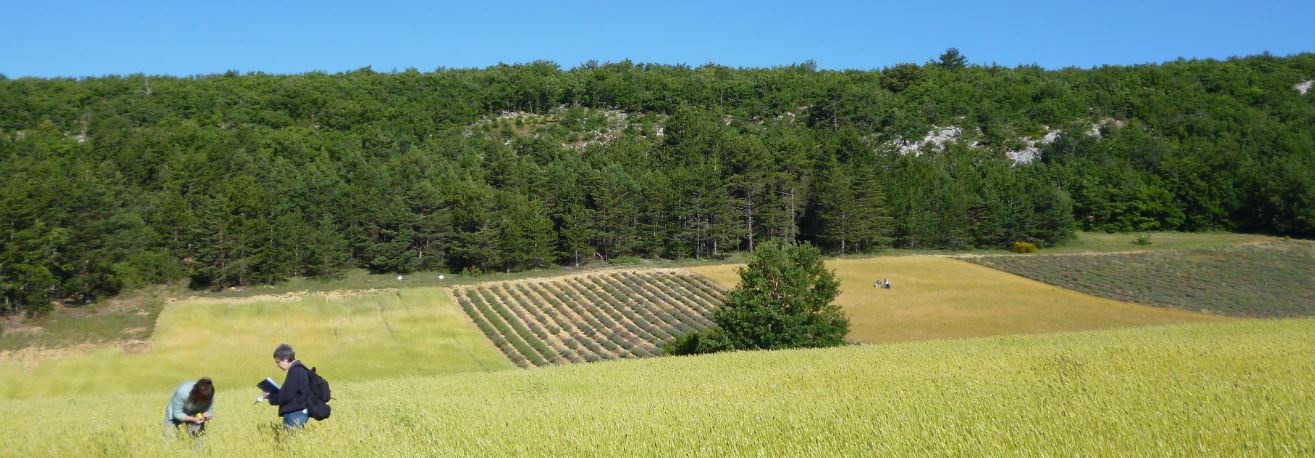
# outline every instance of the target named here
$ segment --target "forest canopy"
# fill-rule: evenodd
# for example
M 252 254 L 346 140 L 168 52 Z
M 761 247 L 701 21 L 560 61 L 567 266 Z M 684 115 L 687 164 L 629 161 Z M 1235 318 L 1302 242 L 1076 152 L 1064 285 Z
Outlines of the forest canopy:
M 0 77 L 0 309 L 40 313 L 54 300 L 85 302 L 129 288 L 187 278 L 197 289 L 271 283 L 294 276 L 327 276 L 358 266 L 378 272 L 518 270 L 621 256 L 703 258 L 749 249 L 765 241 L 809 242 L 831 253 L 868 252 L 886 247 L 955 248 L 1008 246 L 1017 240 L 1052 247 L 1078 230 L 1226 230 L 1315 237 L 1315 96 L 1296 87 L 1315 78 L 1315 55 L 1270 56 L 1062 70 L 973 65 L 955 49 L 924 64 L 902 64 L 879 70 L 823 71 L 808 63 L 770 69 L 590 62 L 568 70 L 546 61 L 484 68 L 274 75 L 255 73 L 177 77 L 141 75 L 45 79 Z

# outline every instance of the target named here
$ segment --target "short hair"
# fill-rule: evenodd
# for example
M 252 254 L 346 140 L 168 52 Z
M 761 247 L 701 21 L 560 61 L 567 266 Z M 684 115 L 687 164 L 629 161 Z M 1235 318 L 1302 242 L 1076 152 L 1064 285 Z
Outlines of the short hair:
M 212 402 L 215 390 L 212 382 L 209 378 L 203 377 L 196 382 L 189 393 L 188 400 L 191 403 L 197 405 L 207 405 Z
M 273 356 L 276 360 L 285 361 L 291 361 L 295 360 L 295 353 L 293 349 L 289 344 L 283 343 L 274 350 Z

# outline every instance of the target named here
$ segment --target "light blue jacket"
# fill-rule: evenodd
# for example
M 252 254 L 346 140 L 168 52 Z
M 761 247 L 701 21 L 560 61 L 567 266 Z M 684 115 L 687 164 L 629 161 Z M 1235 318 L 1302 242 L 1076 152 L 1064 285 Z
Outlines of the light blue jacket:
M 188 397 L 196 381 L 189 381 L 181 384 L 177 387 L 165 409 L 165 421 L 184 421 L 184 418 L 202 412 L 213 415 L 213 399 L 210 404 L 200 405 L 192 405 L 187 402 Z

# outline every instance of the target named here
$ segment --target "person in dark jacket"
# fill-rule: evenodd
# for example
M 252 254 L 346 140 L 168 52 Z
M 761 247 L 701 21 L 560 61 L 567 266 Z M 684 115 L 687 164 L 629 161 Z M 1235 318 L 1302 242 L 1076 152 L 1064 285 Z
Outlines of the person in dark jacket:
M 273 355 L 276 365 L 287 373 L 282 385 L 275 393 L 264 393 L 271 405 L 279 406 L 278 414 L 282 417 L 285 428 L 292 429 L 301 429 L 309 418 L 306 399 L 309 386 L 308 369 L 295 357 L 295 353 L 291 346 L 285 343 L 276 348 Z

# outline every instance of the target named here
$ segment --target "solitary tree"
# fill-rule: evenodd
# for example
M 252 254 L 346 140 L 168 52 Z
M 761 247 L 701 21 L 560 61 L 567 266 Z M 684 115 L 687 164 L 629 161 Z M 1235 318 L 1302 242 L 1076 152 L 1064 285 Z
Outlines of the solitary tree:
M 964 68 L 967 63 L 967 59 L 960 52 L 957 48 L 950 48 L 940 55 L 936 64 L 947 69 L 956 70 Z
M 832 272 L 825 269 L 818 249 L 809 245 L 783 245 L 773 240 L 759 245 L 753 261 L 739 271 L 741 278 L 740 284 L 728 294 L 725 303 L 712 314 L 716 327 L 701 333 L 684 336 L 667 349 L 669 353 L 684 354 L 729 350 L 774 349 L 814 347 L 840 346 L 849 329 L 848 317 L 840 307 L 832 303 L 839 292 L 839 283 Z

